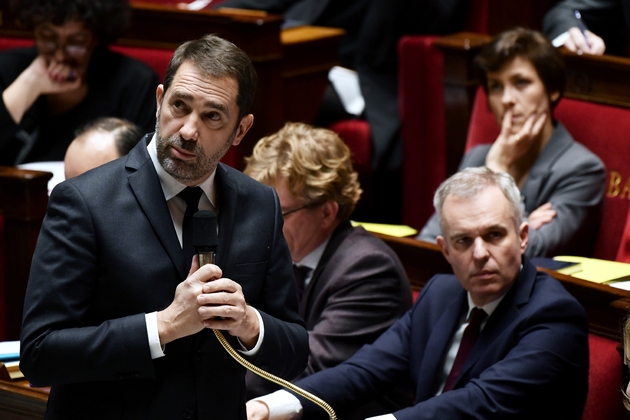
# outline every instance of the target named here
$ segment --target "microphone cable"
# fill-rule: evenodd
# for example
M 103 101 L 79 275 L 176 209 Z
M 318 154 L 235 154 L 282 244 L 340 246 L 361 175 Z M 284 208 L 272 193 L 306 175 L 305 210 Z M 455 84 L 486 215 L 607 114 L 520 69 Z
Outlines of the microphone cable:
M 199 267 L 208 264 L 215 264 L 215 255 L 218 242 L 217 216 L 215 212 L 207 210 L 201 210 L 193 214 L 193 243 L 198 259 Z M 330 405 L 318 397 L 296 386 L 290 382 L 266 372 L 243 358 L 229 343 L 218 329 L 213 329 L 214 334 L 227 352 L 239 363 L 247 369 L 260 376 L 294 392 L 316 404 L 325 410 L 329 414 L 330 420 L 337 420 L 336 414 Z
M 337 420 L 337 419 L 334 409 L 327 403 L 318 397 L 298 387 L 292 383 L 263 370 L 246 360 L 232 347 L 219 330 L 215 329 L 212 330 L 219 341 L 226 351 L 239 363 L 247 369 L 260 376 L 275 383 L 292 391 L 318 405 L 328 413 L 330 420 Z

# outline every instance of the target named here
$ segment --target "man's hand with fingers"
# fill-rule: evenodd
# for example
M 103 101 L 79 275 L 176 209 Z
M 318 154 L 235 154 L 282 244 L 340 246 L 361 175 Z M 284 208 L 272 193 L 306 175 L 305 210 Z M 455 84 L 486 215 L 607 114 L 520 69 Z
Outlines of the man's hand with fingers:
M 203 292 L 203 286 L 210 281 L 221 277 L 222 273 L 221 269 L 217 266 L 212 264 L 207 264 L 199 268 L 196 256 L 195 257 L 188 277 L 177 286 L 173 302 L 165 309 L 158 312 L 157 316 L 158 324 L 158 331 L 160 342 L 162 346 L 179 338 L 194 334 L 202 330 L 205 326 L 204 322 L 209 317 L 202 308 L 203 304 L 199 302 L 199 297 Z
M 586 53 L 596 55 L 603 55 L 606 49 L 604 40 L 587 29 L 584 34 L 578 27 L 573 27 L 568 30 L 569 37 L 565 41 L 563 45 L 569 50 L 578 54 Z

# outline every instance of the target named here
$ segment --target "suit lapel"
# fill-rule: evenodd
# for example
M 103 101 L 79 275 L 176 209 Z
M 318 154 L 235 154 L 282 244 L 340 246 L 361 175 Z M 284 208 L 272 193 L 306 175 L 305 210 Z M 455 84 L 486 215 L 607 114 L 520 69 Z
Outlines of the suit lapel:
M 216 171 L 215 180 L 217 192 L 217 201 L 216 205 L 218 210 L 218 226 L 219 243 L 216 255 L 216 264 L 220 267 L 227 267 L 226 263 L 228 259 L 228 253 L 232 239 L 237 203 L 238 188 L 235 181 L 229 174 L 227 169 L 223 164 L 219 164 Z
M 148 135 L 129 153 L 126 166 L 131 171 L 128 177 L 129 184 L 141 208 L 152 227 L 156 235 L 183 279 L 187 276 L 183 254 L 172 220 L 157 173 L 147 151 L 147 145 L 152 135 Z
M 572 143 L 571 137 L 561 123 L 558 122 L 548 143 L 535 161 L 525 182 L 521 190 L 522 196 L 525 197 L 525 204 L 526 208 L 535 208 L 544 203 L 539 203 L 531 202 L 541 196 L 541 191 L 544 187 L 544 182 L 549 178 L 549 174 L 555 162 L 565 153 L 566 149 L 570 147 Z
M 485 326 L 470 353 L 455 384 L 455 387 L 465 378 L 466 383 L 470 380 L 469 371 L 492 345 L 496 341 L 499 334 L 509 329 L 509 326 L 518 315 L 518 312 L 522 306 L 528 303 L 534 283 L 536 275 L 536 268 L 530 263 L 526 257 L 523 257 L 523 268 L 517 278 L 517 280 L 488 320 Z
M 307 315 L 310 311 L 308 309 L 310 301 L 311 291 L 315 290 L 323 272 L 328 262 L 336 252 L 340 245 L 349 235 L 353 233 L 353 228 L 349 221 L 345 221 L 338 226 L 333 233 L 321 257 L 305 291 L 299 306 L 299 314 L 303 319 L 307 319 Z
M 423 356 L 418 377 L 419 378 L 416 393 L 417 400 L 422 401 L 435 395 L 436 378 L 438 378 L 438 370 L 442 368 L 443 364 L 443 358 L 447 350 L 460 318 L 467 307 L 466 292 L 462 290 L 454 300 L 445 308 L 440 318 L 433 328 L 427 343 L 426 349 Z M 429 380 L 426 378 L 434 378 L 434 380 Z

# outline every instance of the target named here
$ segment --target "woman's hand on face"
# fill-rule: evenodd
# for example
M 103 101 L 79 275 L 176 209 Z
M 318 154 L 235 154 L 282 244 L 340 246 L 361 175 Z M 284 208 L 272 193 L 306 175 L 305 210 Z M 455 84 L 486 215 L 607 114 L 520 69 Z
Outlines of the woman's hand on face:
M 58 62 L 52 61 L 47 65 L 44 56 L 38 56 L 25 71 L 31 72 L 34 79 L 40 95 L 45 94 L 50 94 L 68 92 L 78 89 L 81 85 L 81 79 L 76 76 L 76 71 L 68 65 Z
M 547 113 L 545 112 L 531 114 L 526 120 L 520 129 L 514 133 L 512 125 L 512 110 L 508 109 L 504 114 L 500 133 L 498 137 L 491 147 L 486 158 L 486 166 L 495 171 L 501 171 L 510 173 L 510 168 L 522 158 L 530 149 L 541 133 L 547 118 Z

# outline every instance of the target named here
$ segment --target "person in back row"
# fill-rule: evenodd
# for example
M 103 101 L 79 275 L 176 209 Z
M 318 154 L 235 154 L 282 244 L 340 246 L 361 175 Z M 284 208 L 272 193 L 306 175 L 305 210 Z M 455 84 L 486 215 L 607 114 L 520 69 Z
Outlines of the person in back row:
M 507 172 L 514 178 L 522 196 L 522 212 L 529 225 L 529 245 L 526 252 L 529 257 L 548 257 L 564 254 L 589 256 L 599 225 L 605 185 L 605 168 L 601 159 L 573 139 L 562 123 L 553 118 L 553 110 L 563 94 L 566 76 L 562 56 L 540 32 L 518 28 L 499 35 L 486 45 L 475 59 L 488 99 L 488 104 L 501 130 L 493 144 L 476 146 L 465 155 L 459 169 L 484 165 L 493 170 Z M 441 232 L 437 215 L 434 213 L 416 238 L 434 242 Z
M 137 144 L 144 134 L 140 127 L 126 120 L 112 117 L 101 117 L 77 130 L 76 136 L 66 151 L 64 162 L 64 171 L 66 180 L 101 165 L 125 155 Z
M 154 130 L 156 109 L 154 92 L 159 82 L 157 74 L 144 63 L 109 50 L 108 46 L 126 29 L 130 21 L 131 9 L 128 0 L 107 0 L 97 1 L 75 0 L 18 0 L 12 4 L 19 19 L 34 31 L 35 47 L 12 49 L 0 53 L 0 89 L 2 96 L 0 103 L 0 164 L 7 165 L 45 161 L 62 161 L 67 148 L 75 136 L 76 129 L 101 116 L 112 116 L 126 119 L 140 126 L 146 132 Z
M 365 346 L 346 362 L 300 380 L 295 384 L 328 402 L 342 420 L 346 411 L 410 378 L 415 392 L 414 402 L 407 407 L 379 417 L 379 420 L 549 419 L 580 420 L 586 400 L 589 364 L 588 339 L 588 322 L 584 308 L 559 282 L 536 268 L 524 254 L 528 244 L 528 224 L 521 219 L 519 191 L 511 177 L 504 172 L 496 173 L 485 167 L 464 169 L 446 180 L 435 193 L 434 206 L 440 217 L 443 235 L 438 236 L 438 243 L 454 274 L 438 274 L 426 283 L 412 309 L 372 344 Z M 314 403 L 284 390 L 247 402 L 248 420 L 273 419 L 324 419 L 328 414 Z
M 360 227 L 352 227 L 349 219 L 362 192 L 351 162 L 350 150 L 335 132 L 298 123 L 287 123 L 280 131 L 259 141 L 248 159 L 244 172 L 262 183 L 273 186 L 278 194 L 284 217 L 283 233 L 287 240 L 296 272 L 300 316 L 305 320 L 309 338 L 310 349 L 308 365 L 299 378 L 334 366 L 346 360 L 363 345 L 372 342 L 406 312 L 412 305 L 411 289 L 403 267 L 396 254 L 382 241 Z M 405 405 L 411 400 L 411 394 L 397 389 L 355 412 L 352 418 L 363 419 L 368 414 L 388 412 Z M 250 374 L 247 385 L 249 397 L 259 396 L 279 388 L 272 383 Z

